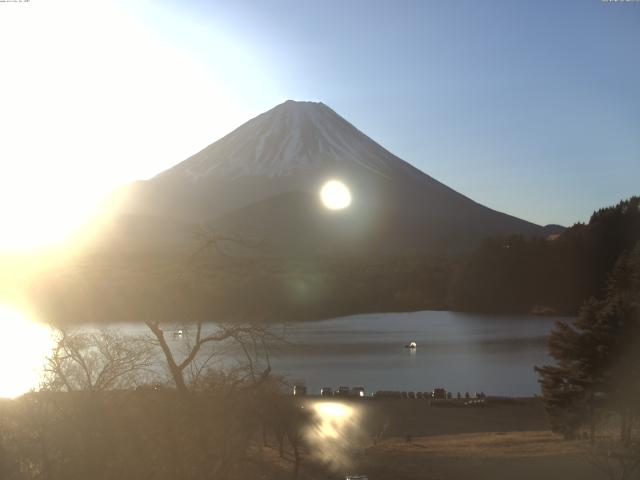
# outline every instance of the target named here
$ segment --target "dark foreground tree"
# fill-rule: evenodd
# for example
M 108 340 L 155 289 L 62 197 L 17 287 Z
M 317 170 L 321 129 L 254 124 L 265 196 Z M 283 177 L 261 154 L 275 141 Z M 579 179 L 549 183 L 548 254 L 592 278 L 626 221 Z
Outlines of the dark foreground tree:
M 550 418 L 552 429 L 568 437 L 575 435 L 579 428 L 588 424 L 592 443 L 595 438 L 599 414 L 614 413 L 620 420 L 620 440 L 625 443 L 631 442 L 633 426 L 640 412 L 640 295 L 640 242 L 632 251 L 621 255 L 610 276 L 605 298 L 601 300 L 590 300 L 585 303 L 578 318 L 571 323 L 559 322 L 549 336 L 549 352 L 558 365 L 535 367 L 540 376 L 544 404 Z

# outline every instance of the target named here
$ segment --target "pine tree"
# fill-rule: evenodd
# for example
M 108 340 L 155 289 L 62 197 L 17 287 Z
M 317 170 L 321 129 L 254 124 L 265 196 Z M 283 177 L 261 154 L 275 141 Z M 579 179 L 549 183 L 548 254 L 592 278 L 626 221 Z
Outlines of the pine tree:
M 544 404 L 550 419 L 553 430 L 567 437 L 573 436 L 582 425 L 589 425 L 591 441 L 595 435 L 598 399 L 604 398 L 608 409 L 619 414 L 621 421 L 621 439 L 629 439 L 632 420 L 637 417 L 640 403 L 640 276 L 640 241 L 632 251 L 621 255 L 609 278 L 606 296 L 603 300 L 591 299 L 584 304 L 577 319 L 570 323 L 558 322 L 550 335 L 548 343 L 549 352 L 558 364 L 554 366 L 536 367 L 542 390 Z

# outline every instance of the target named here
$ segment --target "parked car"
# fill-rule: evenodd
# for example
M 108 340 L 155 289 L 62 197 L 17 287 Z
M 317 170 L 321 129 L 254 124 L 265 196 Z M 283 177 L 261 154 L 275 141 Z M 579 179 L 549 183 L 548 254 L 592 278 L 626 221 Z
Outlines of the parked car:
M 432 399 L 439 400 L 446 400 L 447 396 L 446 390 L 443 388 L 434 388 L 432 392 Z
M 416 397 L 415 393 L 413 391 L 409 391 L 411 392 L 408 392 L 408 398 L 411 399 L 415 399 Z
M 333 396 L 334 392 L 332 387 L 322 387 L 320 391 L 320 395 L 323 396 Z
M 362 386 L 354 386 L 350 391 L 350 396 L 363 397 L 365 396 L 365 388 Z
M 336 390 L 336 391 L 335 395 L 340 396 L 348 396 L 350 391 L 350 388 L 347 386 L 339 386 Z
M 399 392 L 393 391 L 379 390 L 374 393 L 373 396 L 377 398 L 398 398 L 399 396 Z
M 296 396 L 306 396 L 307 392 L 307 387 L 304 385 L 300 385 L 298 384 L 293 386 L 293 395 Z

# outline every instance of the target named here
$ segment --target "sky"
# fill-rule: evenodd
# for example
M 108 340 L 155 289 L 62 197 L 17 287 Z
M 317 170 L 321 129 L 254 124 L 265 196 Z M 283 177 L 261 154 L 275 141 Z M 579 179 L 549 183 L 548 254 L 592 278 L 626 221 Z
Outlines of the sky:
M 0 251 L 61 242 L 94 212 L 101 199 L 119 185 L 152 176 L 195 153 L 254 116 L 288 99 L 322 101 L 393 153 L 442 182 L 482 204 L 540 224 L 586 222 L 593 211 L 640 192 L 640 2 L 576 1 L 358 1 L 352 0 L 313 2 L 285 1 L 35 0 L 21 3 L 0 2 L 0 217 L 3 223 Z

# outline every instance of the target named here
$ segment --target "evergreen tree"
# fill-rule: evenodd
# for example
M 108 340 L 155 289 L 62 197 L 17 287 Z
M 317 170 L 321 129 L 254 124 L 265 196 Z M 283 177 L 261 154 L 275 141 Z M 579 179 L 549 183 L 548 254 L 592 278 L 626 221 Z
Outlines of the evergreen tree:
M 601 209 L 593 214 L 588 224 L 577 224 L 565 230 L 561 235 L 547 239 L 510 236 L 486 240 L 481 246 L 458 261 L 449 286 L 449 304 L 456 309 L 483 311 L 527 311 L 576 313 L 589 297 L 604 298 L 607 292 L 607 279 L 617 260 L 623 252 L 631 250 L 640 239 L 640 197 L 635 196 L 610 207 Z
M 607 408 L 619 414 L 621 421 L 621 436 L 623 441 L 628 440 L 633 419 L 637 417 L 640 403 L 640 304 L 640 241 L 633 250 L 620 256 L 609 278 L 605 298 L 601 300 L 591 299 L 585 303 L 578 318 L 570 324 L 565 322 L 558 322 L 550 335 L 548 343 L 550 355 L 558 362 L 556 366 L 535 367 L 540 379 L 544 403 L 551 422 L 552 429 L 568 437 L 572 437 L 580 426 L 588 424 L 590 428 L 590 438 L 594 439 L 596 420 L 596 406 L 598 398 L 606 399 Z

